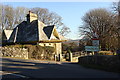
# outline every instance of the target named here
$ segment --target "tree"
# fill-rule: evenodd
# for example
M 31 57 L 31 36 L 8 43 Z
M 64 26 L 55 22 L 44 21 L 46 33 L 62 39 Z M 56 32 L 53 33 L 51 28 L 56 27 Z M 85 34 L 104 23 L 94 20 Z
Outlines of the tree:
M 53 13 L 49 12 L 49 10 L 45 8 L 33 8 L 30 10 L 38 15 L 38 19 L 42 22 L 47 25 L 56 25 L 57 28 L 62 25 L 63 25 L 62 21 L 62 17 L 61 17 L 55 13 Z
M 120 41 L 120 0 L 117 2 L 113 3 L 113 9 L 115 13 L 116 21 L 116 26 L 114 30 L 114 31 L 116 34 L 118 41 Z M 118 42 L 118 49 L 120 49 L 120 42 Z
M 65 36 L 70 32 L 72 32 L 69 30 L 71 29 L 65 26 L 63 26 L 62 29 L 61 28 L 59 33 L 63 36 Z
M 79 45 L 78 46 L 76 42 L 66 42 L 62 44 L 62 50 L 65 51 L 70 51 L 75 52 L 80 50 Z
M 0 3 L 0 46 L 2 43 L 2 5 Z
M 62 21 L 62 17 L 57 14 L 54 12 L 49 12 L 49 10 L 45 8 L 33 8 L 30 10 L 38 15 L 38 19 L 42 22 L 47 25 L 54 25 L 58 28 L 56 29 L 60 29 L 60 32 L 59 33 L 64 36 L 68 34 L 70 32 L 70 28 L 67 27 L 67 25 L 66 27 Z
M 2 4 L 0 4 L 0 31 L 2 28 Z
M 14 19 L 13 16 L 14 16 L 13 9 L 12 7 L 7 5 L 5 6 L 2 5 L 2 29 L 7 29 L 11 27 L 12 27 L 13 19 Z
M 20 23 L 25 20 L 25 17 L 28 11 L 28 9 L 23 7 L 12 8 L 14 7 L 7 5 L 0 5 L 0 8 L 2 8 L 0 16 L 2 17 L 1 18 L 2 22 L 1 20 L 2 24 L 1 22 L 2 28 L 3 29 L 12 29 L 18 25 Z M 1 15 L 2 15 L 3 16 L 1 16 Z
M 89 12 L 85 14 L 85 17 L 84 15 L 82 19 L 83 21 L 83 25 L 80 27 L 79 28 L 81 32 L 81 29 L 84 34 L 85 35 L 89 37 L 89 38 L 93 38 L 95 37 L 99 38 L 101 47 L 103 48 L 101 49 L 106 49 L 106 46 L 108 43 L 107 44 L 108 38 L 106 37 L 111 36 L 112 32 L 112 30 L 114 27 L 114 20 L 113 22 L 114 18 L 114 17 L 112 13 L 107 10 L 103 8 L 97 8 L 99 9 L 94 9 L 89 11 Z
M 4 5 L 0 4 L 0 13 L 1 11 L 0 15 L 1 19 L 0 24 L 2 30 L 5 29 L 12 29 L 18 25 L 19 24 L 26 19 L 26 15 L 30 9 L 24 7 L 20 7 L 14 8 L 13 7 L 8 5 Z M 59 32 L 60 30 L 60 32 L 63 36 L 67 35 L 70 31 L 70 29 L 64 25 L 62 21 L 62 17 L 55 13 L 51 12 L 48 11 L 50 10 L 43 8 L 33 8 L 30 10 L 38 15 L 38 19 L 44 23 L 44 24 L 49 25 L 55 25 L 57 28 L 58 29 L 59 28 Z M 61 27 L 60 29 L 59 26 L 60 27 Z
M 15 27 L 23 21 L 27 20 L 26 19 L 26 14 L 28 13 L 29 9 L 24 7 L 18 7 L 14 9 L 14 22 L 13 27 Z

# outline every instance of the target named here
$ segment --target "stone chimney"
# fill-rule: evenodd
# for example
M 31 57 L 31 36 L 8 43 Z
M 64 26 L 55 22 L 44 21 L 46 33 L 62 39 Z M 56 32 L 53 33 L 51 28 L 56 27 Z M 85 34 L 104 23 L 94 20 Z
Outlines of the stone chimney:
M 27 15 L 27 22 L 30 23 L 33 21 L 38 19 L 38 16 L 30 11 L 29 12 Z

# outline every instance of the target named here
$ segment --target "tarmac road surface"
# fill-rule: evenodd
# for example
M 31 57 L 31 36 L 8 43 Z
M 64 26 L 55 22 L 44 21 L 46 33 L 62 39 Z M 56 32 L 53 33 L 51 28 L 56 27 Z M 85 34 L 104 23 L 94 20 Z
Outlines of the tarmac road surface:
M 81 66 L 76 63 L 64 62 L 60 63 L 62 62 L 48 61 L 31 60 L 19 59 L 7 58 L 2 58 L 1 64 L 2 63 L 0 66 L 2 66 L 2 71 L 0 72 L 2 76 L 2 78 L 120 78 L 118 73 L 109 72 L 93 69 L 85 68 Z

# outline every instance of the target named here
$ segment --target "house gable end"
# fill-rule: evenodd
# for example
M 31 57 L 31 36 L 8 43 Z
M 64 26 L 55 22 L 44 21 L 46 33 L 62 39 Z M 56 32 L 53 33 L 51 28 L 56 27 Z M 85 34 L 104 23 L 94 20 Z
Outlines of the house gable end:
M 2 43 L 5 43 L 7 40 L 7 38 L 3 29 L 2 36 Z
M 59 33 L 57 31 L 55 25 L 50 38 L 52 40 L 60 40 L 59 35 Z
M 8 42 L 12 43 L 17 41 L 14 39 L 16 39 L 17 27 L 15 28 L 14 29 L 8 41 Z
M 43 29 L 44 29 L 45 25 L 45 24 L 38 20 L 38 31 L 39 35 L 38 33 L 39 37 L 39 41 L 44 40 L 48 40 L 48 38 Z
M 8 41 L 10 37 L 13 31 L 14 30 L 4 30 L 4 35 L 5 33 L 7 39 Z

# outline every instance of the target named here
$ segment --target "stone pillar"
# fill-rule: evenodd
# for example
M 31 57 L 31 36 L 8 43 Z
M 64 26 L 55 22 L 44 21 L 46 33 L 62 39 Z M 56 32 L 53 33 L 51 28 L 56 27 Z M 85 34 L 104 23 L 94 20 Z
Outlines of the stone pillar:
M 57 55 L 55 53 L 54 58 L 54 60 L 57 61 Z
M 27 51 L 26 59 L 28 59 L 29 58 L 28 53 Z
M 70 51 L 69 55 L 69 59 L 71 63 L 72 61 L 72 53 Z
M 94 55 L 94 51 L 92 51 L 92 55 Z

